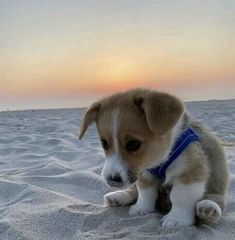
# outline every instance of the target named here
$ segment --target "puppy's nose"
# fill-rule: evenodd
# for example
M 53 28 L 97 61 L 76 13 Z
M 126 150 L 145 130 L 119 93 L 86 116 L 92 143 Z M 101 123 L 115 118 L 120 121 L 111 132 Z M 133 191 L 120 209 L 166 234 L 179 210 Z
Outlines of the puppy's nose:
M 109 176 L 108 175 L 107 181 L 108 179 L 108 184 L 111 186 L 121 186 L 123 184 L 122 179 L 120 176 L 121 175 L 115 174 L 117 175 Z
M 121 179 L 120 175 L 113 175 L 115 176 L 110 176 L 110 180 L 113 181 L 120 183 L 122 183 L 122 179 Z

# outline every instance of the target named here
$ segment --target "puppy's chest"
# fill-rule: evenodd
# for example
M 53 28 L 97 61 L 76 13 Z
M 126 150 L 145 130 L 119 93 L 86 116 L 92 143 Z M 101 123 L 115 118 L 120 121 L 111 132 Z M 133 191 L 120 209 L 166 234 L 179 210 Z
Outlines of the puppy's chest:
M 185 154 L 182 154 L 167 168 L 166 172 L 166 176 L 164 182 L 164 184 L 171 184 L 173 183 L 175 178 L 181 175 L 184 171 L 186 167 L 187 161 L 187 156 L 186 158 Z

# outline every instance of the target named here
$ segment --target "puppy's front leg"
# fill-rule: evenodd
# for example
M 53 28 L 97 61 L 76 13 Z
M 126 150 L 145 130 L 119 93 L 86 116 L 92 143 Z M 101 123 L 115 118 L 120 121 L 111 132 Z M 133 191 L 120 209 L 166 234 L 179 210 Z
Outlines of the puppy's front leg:
M 178 180 L 174 184 L 170 194 L 170 198 L 172 205 L 171 211 L 166 215 L 163 217 L 163 221 L 162 225 L 163 227 L 167 227 L 186 226 L 193 225 L 195 220 L 195 206 L 197 201 L 201 199 L 204 193 L 205 189 L 205 184 L 204 182 L 200 182 L 187 184 L 183 183 Z
M 129 211 L 129 215 L 132 216 L 144 215 L 155 211 L 156 201 L 158 194 L 158 190 L 159 184 L 156 178 L 154 181 L 148 182 L 142 180 L 144 179 L 140 179 L 137 183 L 138 195 L 137 202 L 133 205 L 131 206 Z
M 123 206 L 128 205 L 136 201 L 137 197 L 137 189 L 135 184 L 133 184 L 127 189 L 123 190 L 119 190 L 115 192 L 111 192 L 104 195 L 104 201 L 106 206 Z

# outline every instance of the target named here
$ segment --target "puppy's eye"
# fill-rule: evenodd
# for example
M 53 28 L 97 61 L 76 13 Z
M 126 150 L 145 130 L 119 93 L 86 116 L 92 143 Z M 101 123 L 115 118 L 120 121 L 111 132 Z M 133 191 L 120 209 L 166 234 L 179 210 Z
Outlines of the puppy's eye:
M 107 141 L 105 139 L 101 139 L 101 143 L 103 148 L 106 150 L 110 149 L 109 148 L 109 145 Z
M 131 140 L 127 142 L 125 147 L 127 151 L 132 152 L 137 151 L 140 147 L 142 143 L 140 142 L 142 141 L 136 140 Z

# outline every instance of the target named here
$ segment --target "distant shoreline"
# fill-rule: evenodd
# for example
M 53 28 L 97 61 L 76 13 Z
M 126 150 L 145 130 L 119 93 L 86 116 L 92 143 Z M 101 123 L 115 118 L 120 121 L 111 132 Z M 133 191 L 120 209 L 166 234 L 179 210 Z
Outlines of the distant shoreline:
M 53 108 L 42 108 L 28 109 L 24 109 L 10 110 L 12 109 L 6 110 L 0 110 L 0 113 L 10 112 L 14 112 L 29 111 L 41 111 L 48 110 L 46 111 L 55 110 L 70 110 L 81 109 L 85 109 L 89 106 L 86 106 L 82 107 L 69 107 Z M 208 103 L 221 101 L 222 102 L 226 102 L 226 101 L 230 102 L 231 101 L 235 101 L 235 97 L 234 99 L 221 99 L 215 100 L 217 99 L 203 100 L 199 100 L 185 101 L 186 104 L 191 103 L 201 103 L 203 102 Z

